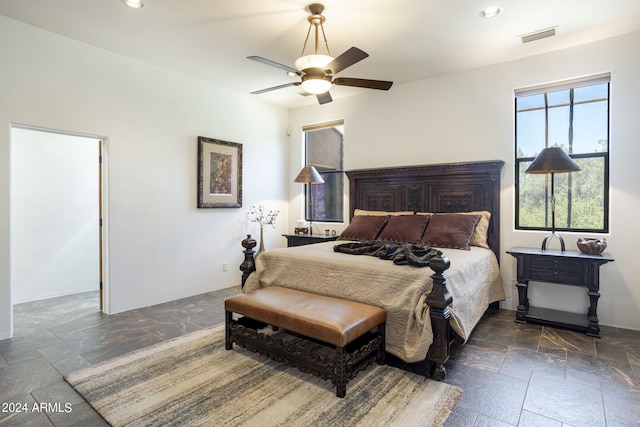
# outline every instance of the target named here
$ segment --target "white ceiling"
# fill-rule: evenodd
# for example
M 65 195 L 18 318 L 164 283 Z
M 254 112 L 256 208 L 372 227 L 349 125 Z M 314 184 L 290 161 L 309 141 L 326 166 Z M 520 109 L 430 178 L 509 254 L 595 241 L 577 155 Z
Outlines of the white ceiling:
M 393 81 L 400 84 L 555 50 L 640 30 L 640 0 L 324 0 L 325 30 L 331 53 L 335 57 L 353 45 L 369 53 L 370 57 L 339 73 L 338 77 L 353 77 Z M 140 10 L 127 7 L 119 0 L 0 0 L 0 14 L 101 48 L 182 73 L 243 93 L 295 81 L 282 70 L 248 60 L 246 56 L 257 55 L 290 66 L 300 54 L 308 26 L 308 0 L 144 0 L 146 6 Z M 254 96 L 284 107 L 294 107 L 317 102 L 313 96 L 301 97 L 299 86 Z M 518 36 L 556 26 L 556 37 L 523 44 Z M 369 90 L 334 86 L 330 92 L 335 99 Z M 486 6 L 501 6 L 504 12 L 496 18 L 484 19 L 478 15 Z

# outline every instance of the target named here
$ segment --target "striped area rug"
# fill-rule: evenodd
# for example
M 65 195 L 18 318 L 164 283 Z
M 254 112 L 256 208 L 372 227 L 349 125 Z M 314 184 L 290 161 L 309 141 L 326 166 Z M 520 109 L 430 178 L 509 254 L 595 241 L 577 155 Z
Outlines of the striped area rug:
M 105 420 L 114 426 L 152 426 L 165 425 L 188 426 L 368 426 L 439 426 L 443 425 L 461 394 L 461 389 L 388 366 L 373 365 L 348 383 L 346 399 L 336 398 L 333 384 L 235 346 L 231 351 L 224 350 L 224 326 L 217 326 L 155 345 L 70 374 L 64 377 Z

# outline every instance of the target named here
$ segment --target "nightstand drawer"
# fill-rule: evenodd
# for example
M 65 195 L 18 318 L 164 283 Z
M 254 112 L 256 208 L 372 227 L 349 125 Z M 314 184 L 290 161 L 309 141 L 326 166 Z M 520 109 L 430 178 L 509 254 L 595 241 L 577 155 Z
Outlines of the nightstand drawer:
M 583 283 L 584 279 L 583 274 L 583 262 L 579 260 L 573 260 L 536 257 L 531 259 L 531 265 L 530 276 L 531 280 L 547 281 L 579 285 Z
M 531 259 L 531 265 L 532 269 L 545 270 L 550 270 L 568 272 L 576 272 L 581 273 L 583 268 L 583 262 L 580 260 L 575 260 L 555 258 L 543 257 L 535 257 Z
M 583 284 L 583 275 L 581 271 L 578 272 L 574 271 L 564 271 L 560 269 L 556 270 L 540 270 L 532 268 L 530 272 L 530 279 L 536 281 L 554 282 L 572 284 L 580 285 Z

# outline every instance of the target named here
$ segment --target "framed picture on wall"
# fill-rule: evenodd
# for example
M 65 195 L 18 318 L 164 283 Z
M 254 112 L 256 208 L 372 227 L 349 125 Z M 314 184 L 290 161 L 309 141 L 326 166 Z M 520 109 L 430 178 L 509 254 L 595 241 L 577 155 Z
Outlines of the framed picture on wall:
M 198 136 L 198 143 L 198 208 L 237 208 L 242 207 L 242 144 Z

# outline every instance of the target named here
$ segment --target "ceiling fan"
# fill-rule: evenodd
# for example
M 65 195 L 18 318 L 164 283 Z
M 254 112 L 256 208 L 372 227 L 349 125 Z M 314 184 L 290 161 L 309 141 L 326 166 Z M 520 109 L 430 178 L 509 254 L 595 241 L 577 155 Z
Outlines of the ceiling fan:
M 355 47 L 352 47 L 334 59 L 330 54 L 327 40 L 324 31 L 323 24 L 326 19 L 322 14 L 324 6 L 318 3 L 313 3 L 308 6 L 311 15 L 307 18 L 310 24 L 303 47 L 301 57 L 296 60 L 294 68 L 257 56 L 249 56 L 248 59 L 252 60 L 287 71 L 288 76 L 300 76 L 300 81 L 288 83 L 264 89 L 251 92 L 251 94 L 259 94 L 291 86 L 302 86 L 303 90 L 316 96 L 320 105 L 333 101 L 329 91 L 333 84 L 337 85 L 358 87 L 371 89 L 388 90 L 394 82 L 344 77 L 333 78 L 336 74 L 369 56 L 367 53 Z M 312 28 L 314 28 L 315 45 L 314 54 L 304 55 Z M 320 54 L 319 31 L 321 29 L 327 54 Z

